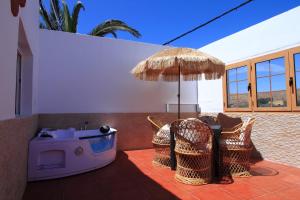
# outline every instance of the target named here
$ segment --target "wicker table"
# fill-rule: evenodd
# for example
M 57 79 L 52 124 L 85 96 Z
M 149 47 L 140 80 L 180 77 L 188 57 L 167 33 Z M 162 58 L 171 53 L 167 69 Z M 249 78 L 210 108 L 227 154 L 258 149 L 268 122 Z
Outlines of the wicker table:
M 213 151 L 212 168 L 212 177 L 214 177 L 214 179 L 218 179 L 219 177 L 220 158 L 219 151 L 219 141 L 218 143 L 221 133 L 222 129 L 220 125 L 210 125 L 210 127 L 213 131 Z

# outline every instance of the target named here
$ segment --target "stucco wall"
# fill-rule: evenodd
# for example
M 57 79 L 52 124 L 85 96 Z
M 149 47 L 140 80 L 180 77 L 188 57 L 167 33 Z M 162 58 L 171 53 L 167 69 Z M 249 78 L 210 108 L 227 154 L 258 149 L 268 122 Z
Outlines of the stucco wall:
M 40 53 L 39 84 L 39 113 L 103 113 L 164 112 L 166 109 L 166 103 L 177 103 L 177 82 L 165 82 L 143 81 L 135 79 L 130 73 L 131 69 L 139 62 L 158 51 L 167 48 L 164 46 L 105 38 L 94 37 L 83 35 L 43 30 L 40 30 Z M 197 98 L 196 81 L 183 82 L 181 90 L 182 103 L 197 103 Z
M 0 25 L 6 28 L 1 28 L 0 31 L 1 35 L 0 40 L 0 84 L 0 120 L 3 119 L 14 118 L 14 112 L 15 78 L 16 74 L 15 73 L 16 58 L 17 54 L 18 36 L 18 18 L 13 18 L 10 9 L 10 1 L 0 1 Z
M 28 1 L 25 8 L 20 9 L 20 13 L 18 17 L 13 17 L 10 10 L 10 1 L 0 1 L 0 23 L 1 27 L 6 27 L 0 29 L 0 75 L 0 120 L 14 118 L 15 116 L 15 96 L 16 74 L 16 64 L 18 44 L 18 38 L 20 22 L 23 25 L 25 33 L 25 37 L 28 42 L 29 47 L 33 57 L 33 66 L 34 70 L 33 83 L 34 81 L 33 88 L 36 88 L 36 73 L 38 70 L 38 15 L 39 17 L 38 8 L 38 1 Z M 37 110 L 36 93 L 37 89 L 33 89 L 33 94 L 34 98 L 32 98 L 32 109 L 31 113 L 35 113 Z
M 28 142 L 37 130 L 37 116 L 30 116 L 37 111 L 36 92 L 36 73 L 38 69 L 38 18 L 39 14 L 38 9 L 38 1 L 27 1 L 26 7 L 21 9 L 18 17 L 12 17 L 10 6 L 10 1 L 0 1 L 0 32 L 0 123 L 0 200 L 16 200 L 21 199 L 27 182 L 27 158 Z M 18 46 L 24 47 L 24 54 L 22 58 L 24 62 L 23 69 L 27 72 L 24 76 L 27 85 L 23 88 L 22 95 L 26 101 L 22 102 L 23 108 L 22 107 L 23 114 L 30 115 L 27 117 L 15 118 L 15 109 L 16 65 Z M 18 40 L 20 35 L 22 39 Z M 27 67 L 31 67 L 29 71 Z

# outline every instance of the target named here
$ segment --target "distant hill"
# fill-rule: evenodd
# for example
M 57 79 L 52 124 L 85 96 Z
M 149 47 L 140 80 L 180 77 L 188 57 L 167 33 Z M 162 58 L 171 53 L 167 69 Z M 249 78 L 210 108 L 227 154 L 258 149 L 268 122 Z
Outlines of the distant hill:
M 272 101 L 274 107 L 283 107 L 288 104 L 287 103 L 286 90 L 282 90 L 278 91 L 272 91 L 272 100 L 270 92 L 261 92 L 257 93 L 258 103 L 260 106 L 261 107 L 269 107 Z M 234 93 L 236 94 L 230 94 L 228 101 L 229 107 L 248 107 L 248 93 L 238 94 Z M 300 89 L 298 89 L 297 92 L 297 98 L 300 106 Z

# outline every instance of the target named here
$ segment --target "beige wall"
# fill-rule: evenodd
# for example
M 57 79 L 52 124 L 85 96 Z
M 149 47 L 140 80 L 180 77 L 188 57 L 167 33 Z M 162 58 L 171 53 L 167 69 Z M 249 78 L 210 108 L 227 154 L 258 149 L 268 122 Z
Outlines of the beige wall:
M 0 200 L 16 200 L 21 199 L 26 186 L 27 178 L 27 163 L 28 143 L 36 131 L 37 130 L 38 116 L 36 115 L 31 117 L 11 119 L 10 120 L 0 121 L 0 182 Z

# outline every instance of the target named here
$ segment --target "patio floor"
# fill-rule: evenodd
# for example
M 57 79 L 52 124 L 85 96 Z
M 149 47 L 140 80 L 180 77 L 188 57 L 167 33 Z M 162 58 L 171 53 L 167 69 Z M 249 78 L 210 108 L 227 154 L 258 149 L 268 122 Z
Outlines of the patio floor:
M 151 163 L 154 151 L 152 149 L 144 150 L 118 152 L 116 161 L 106 167 L 83 174 L 60 179 L 28 183 L 23 200 L 89 200 L 121 200 L 133 199 L 142 200 L 153 200 L 151 199 L 168 200 L 182 199 L 191 200 L 211 200 L 215 199 L 226 200 L 240 199 L 275 200 L 283 199 L 286 200 L 296 200 L 300 199 L 300 169 L 267 161 L 258 162 L 254 164 L 251 171 L 253 176 L 249 178 L 235 178 L 232 182 L 226 183 L 211 184 L 199 186 L 192 186 L 179 183 L 174 180 L 174 172 L 166 168 L 154 167 Z

